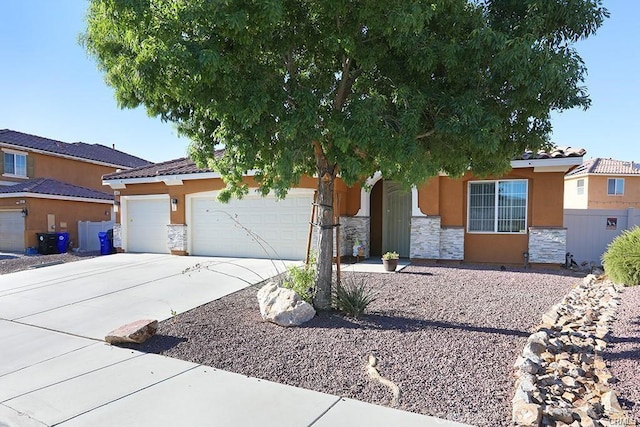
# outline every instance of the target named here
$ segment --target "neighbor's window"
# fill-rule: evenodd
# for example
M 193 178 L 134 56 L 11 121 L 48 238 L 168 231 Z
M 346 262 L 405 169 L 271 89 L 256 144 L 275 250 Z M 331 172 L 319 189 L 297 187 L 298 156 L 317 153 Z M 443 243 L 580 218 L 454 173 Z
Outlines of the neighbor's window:
M 608 189 L 607 194 L 610 195 L 623 195 L 624 193 L 624 179 L 622 178 L 611 178 L 609 179 L 608 180 Z
M 577 195 L 584 195 L 584 179 L 578 179 L 577 182 Z
M 470 182 L 468 192 L 468 228 L 469 232 L 506 233 L 526 233 L 527 195 L 527 180 L 501 180 L 499 181 L 484 181 Z
M 5 152 L 4 155 L 4 174 L 8 174 L 13 175 L 27 177 L 26 155 L 22 154 Z

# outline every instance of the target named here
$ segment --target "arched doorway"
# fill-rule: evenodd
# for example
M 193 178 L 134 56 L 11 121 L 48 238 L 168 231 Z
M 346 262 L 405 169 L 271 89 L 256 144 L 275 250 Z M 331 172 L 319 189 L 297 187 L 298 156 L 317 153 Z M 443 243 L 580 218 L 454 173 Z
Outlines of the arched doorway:
M 372 188 L 370 196 L 370 230 L 371 234 L 370 249 L 372 256 L 379 256 L 386 251 L 397 251 L 401 257 L 410 257 L 410 226 L 412 207 L 412 195 L 410 191 L 406 191 L 397 183 L 391 181 L 379 180 Z

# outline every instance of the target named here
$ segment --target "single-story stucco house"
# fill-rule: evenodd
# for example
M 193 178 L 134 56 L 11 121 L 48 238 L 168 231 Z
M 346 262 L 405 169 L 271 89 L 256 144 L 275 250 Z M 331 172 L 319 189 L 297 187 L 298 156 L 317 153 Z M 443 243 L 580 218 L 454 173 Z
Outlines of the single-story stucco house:
M 335 188 L 336 210 L 339 214 L 341 239 L 339 251 L 341 256 L 351 255 L 355 240 L 364 245 L 366 256 L 377 256 L 389 250 L 414 260 L 448 260 L 475 263 L 523 264 L 526 256 L 531 264 L 560 264 L 565 261 L 566 231 L 563 227 L 563 194 L 565 173 L 580 164 L 585 153 L 584 149 L 558 148 L 551 152 L 528 153 L 511 162 L 512 170 L 504 176 L 477 178 L 471 171 L 460 178 L 437 176 L 410 191 L 404 191 L 396 183 L 385 180 L 377 174 L 367 180 L 367 185 L 349 187 L 337 178 Z M 216 198 L 224 183 L 217 172 L 199 168 L 190 160 L 184 158 L 106 175 L 102 182 L 113 190 L 117 209 L 114 244 L 120 251 L 170 253 L 178 255 L 192 255 L 303 259 L 306 251 L 316 178 L 306 177 L 283 200 L 252 194 L 226 204 L 219 203 Z M 256 184 L 249 173 L 245 178 L 250 187 Z

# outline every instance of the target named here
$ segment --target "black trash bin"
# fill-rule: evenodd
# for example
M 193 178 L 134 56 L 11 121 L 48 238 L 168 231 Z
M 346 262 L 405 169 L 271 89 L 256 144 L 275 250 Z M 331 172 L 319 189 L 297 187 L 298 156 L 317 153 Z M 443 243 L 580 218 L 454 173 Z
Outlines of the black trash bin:
M 51 254 L 55 254 L 59 253 L 58 248 L 58 237 L 56 233 L 36 233 L 38 241 L 38 253 L 45 255 Z

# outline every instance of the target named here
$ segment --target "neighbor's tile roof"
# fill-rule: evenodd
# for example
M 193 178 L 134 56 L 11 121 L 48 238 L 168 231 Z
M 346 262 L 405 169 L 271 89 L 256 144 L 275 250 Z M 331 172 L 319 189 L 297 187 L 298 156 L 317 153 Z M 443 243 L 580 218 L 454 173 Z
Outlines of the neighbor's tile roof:
M 13 185 L 0 187 L 0 195 L 4 194 L 8 195 L 20 193 L 27 193 L 48 195 L 83 198 L 106 200 L 113 200 L 113 195 L 108 193 L 66 183 L 54 179 L 44 178 L 38 178 Z
M 630 161 L 623 161 L 612 159 L 594 158 L 586 161 L 566 175 L 569 176 L 577 176 L 590 174 L 609 175 L 640 175 L 640 164 Z
M 0 130 L 0 144 L 4 143 L 16 146 L 38 150 L 55 154 L 64 155 L 73 157 L 101 162 L 125 168 L 134 168 L 148 165 L 152 163 L 140 158 L 106 146 L 98 144 L 89 144 L 81 142 L 72 143 L 68 143 L 15 131 L 6 129 Z

